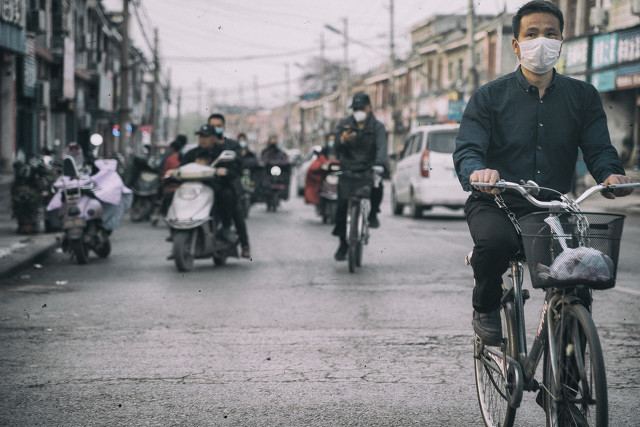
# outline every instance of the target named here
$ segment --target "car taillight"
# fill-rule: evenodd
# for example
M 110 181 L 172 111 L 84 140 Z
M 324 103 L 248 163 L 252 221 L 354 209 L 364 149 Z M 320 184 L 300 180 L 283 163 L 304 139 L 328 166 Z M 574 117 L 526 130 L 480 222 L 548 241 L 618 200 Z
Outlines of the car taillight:
M 423 153 L 420 165 L 421 176 L 427 178 L 428 178 L 430 173 L 429 156 L 429 150 L 425 149 Z

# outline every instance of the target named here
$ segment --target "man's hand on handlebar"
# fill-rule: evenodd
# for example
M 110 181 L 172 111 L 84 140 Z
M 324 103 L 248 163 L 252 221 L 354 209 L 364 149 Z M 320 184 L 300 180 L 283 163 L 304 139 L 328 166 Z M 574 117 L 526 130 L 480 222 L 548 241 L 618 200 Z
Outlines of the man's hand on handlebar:
M 632 193 L 634 187 L 628 188 L 618 188 L 613 190 L 605 191 L 601 192 L 602 196 L 609 199 L 613 199 L 616 197 L 623 197 L 628 195 Z M 632 183 L 632 179 L 628 176 L 617 174 L 612 174 L 604 181 L 603 185 L 620 184 L 625 184 Z
M 489 183 L 490 186 L 486 186 L 480 187 L 475 185 L 474 188 L 482 192 L 493 194 L 498 194 L 502 191 L 500 189 L 490 187 L 500 180 L 500 176 L 498 170 L 486 169 L 481 170 L 477 170 L 472 173 L 469 178 L 472 186 L 474 182 Z

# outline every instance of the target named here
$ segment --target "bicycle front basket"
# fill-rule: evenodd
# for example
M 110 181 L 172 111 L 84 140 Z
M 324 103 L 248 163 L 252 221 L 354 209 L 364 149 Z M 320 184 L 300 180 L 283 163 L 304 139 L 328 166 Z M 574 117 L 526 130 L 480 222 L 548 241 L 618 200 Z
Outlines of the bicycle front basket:
M 572 287 L 580 285 L 594 289 L 606 289 L 614 287 L 624 219 L 625 215 L 603 213 L 567 212 L 554 213 L 540 212 L 524 216 L 519 221 L 521 227 L 523 246 L 534 289 L 552 287 L 559 288 Z

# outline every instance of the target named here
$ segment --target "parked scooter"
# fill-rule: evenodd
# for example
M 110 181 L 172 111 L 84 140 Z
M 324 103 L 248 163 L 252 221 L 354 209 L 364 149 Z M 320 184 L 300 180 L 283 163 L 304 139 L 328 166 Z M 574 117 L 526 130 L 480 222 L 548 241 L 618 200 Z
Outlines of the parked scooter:
M 132 180 L 131 187 L 134 195 L 133 202 L 130 212 L 131 220 L 135 222 L 149 220 L 157 204 L 161 181 L 161 177 L 159 167 L 155 162 L 153 158 L 146 158 L 135 156 L 133 160 Z
M 171 229 L 173 237 L 173 258 L 178 271 L 190 271 L 193 267 L 194 259 L 199 259 L 212 257 L 215 265 L 224 265 L 228 257 L 238 257 L 238 241 L 237 236 L 233 239 L 225 239 L 222 235 L 222 225 L 212 212 L 214 200 L 214 190 L 204 182 L 213 179 L 216 175 L 216 166 L 220 163 L 235 160 L 236 154 L 233 150 L 225 150 L 209 165 L 204 165 L 197 163 L 189 163 L 173 170 L 168 178 L 181 183 L 175 192 L 165 220 Z
M 64 232 L 62 249 L 73 256 L 79 264 L 86 264 L 89 259 L 89 251 L 93 251 L 101 258 L 107 258 L 111 251 L 110 234 L 119 224 L 121 217 L 131 205 L 132 193 L 123 183 L 117 172 L 117 161 L 97 159 L 89 165 L 78 165 L 72 155 L 66 155 L 63 160 L 62 175 L 53 185 L 57 191 L 47 207 L 47 211 L 57 211 L 61 217 L 62 228 Z M 90 142 L 95 146 L 102 143 L 101 135 L 93 134 Z M 92 169 L 96 173 L 91 175 Z
M 26 161 L 24 153 L 20 151 L 14 164 L 14 180 L 11 187 L 11 195 L 12 213 L 18 224 L 18 234 L 30 234 L 43 231 L 48 232 L 53 231 L 54 226 L 43 211 L 44 206 L 49 202 L 52 196 L 52 184 L 57 179 L 52 157 L 48 155 L 37 155 Z M 41 229 L 41 220 L 44 215 L 44 230 Z

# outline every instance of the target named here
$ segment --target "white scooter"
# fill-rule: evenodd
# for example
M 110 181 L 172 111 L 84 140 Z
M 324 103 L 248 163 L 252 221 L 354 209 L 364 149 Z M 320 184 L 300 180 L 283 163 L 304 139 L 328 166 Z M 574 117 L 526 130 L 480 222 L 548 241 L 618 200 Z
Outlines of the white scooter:
M 237 237 L 231 242 L 221 236 L 221 223 L 211 214 L 214 201 L 214 190 L 202 181 L 211 180 L 216 176 L 216 167 L 218 163 L 235 160 L 236 154 L 233 150 L 225 150 L 220 155 L 211 165 L 204 165 L 197 163 L 191 163 L 175 168 L 167 177 L 182 184 L 175 192 L 165 220 L 171 229 L 173 237 L 173 258 L 178 271 L 188 271 L 192 269 L 195 258 L 205 258 L 212 257 L 215 265 L 224 265 L 228 256 L 238 257 L 238 241 Z

